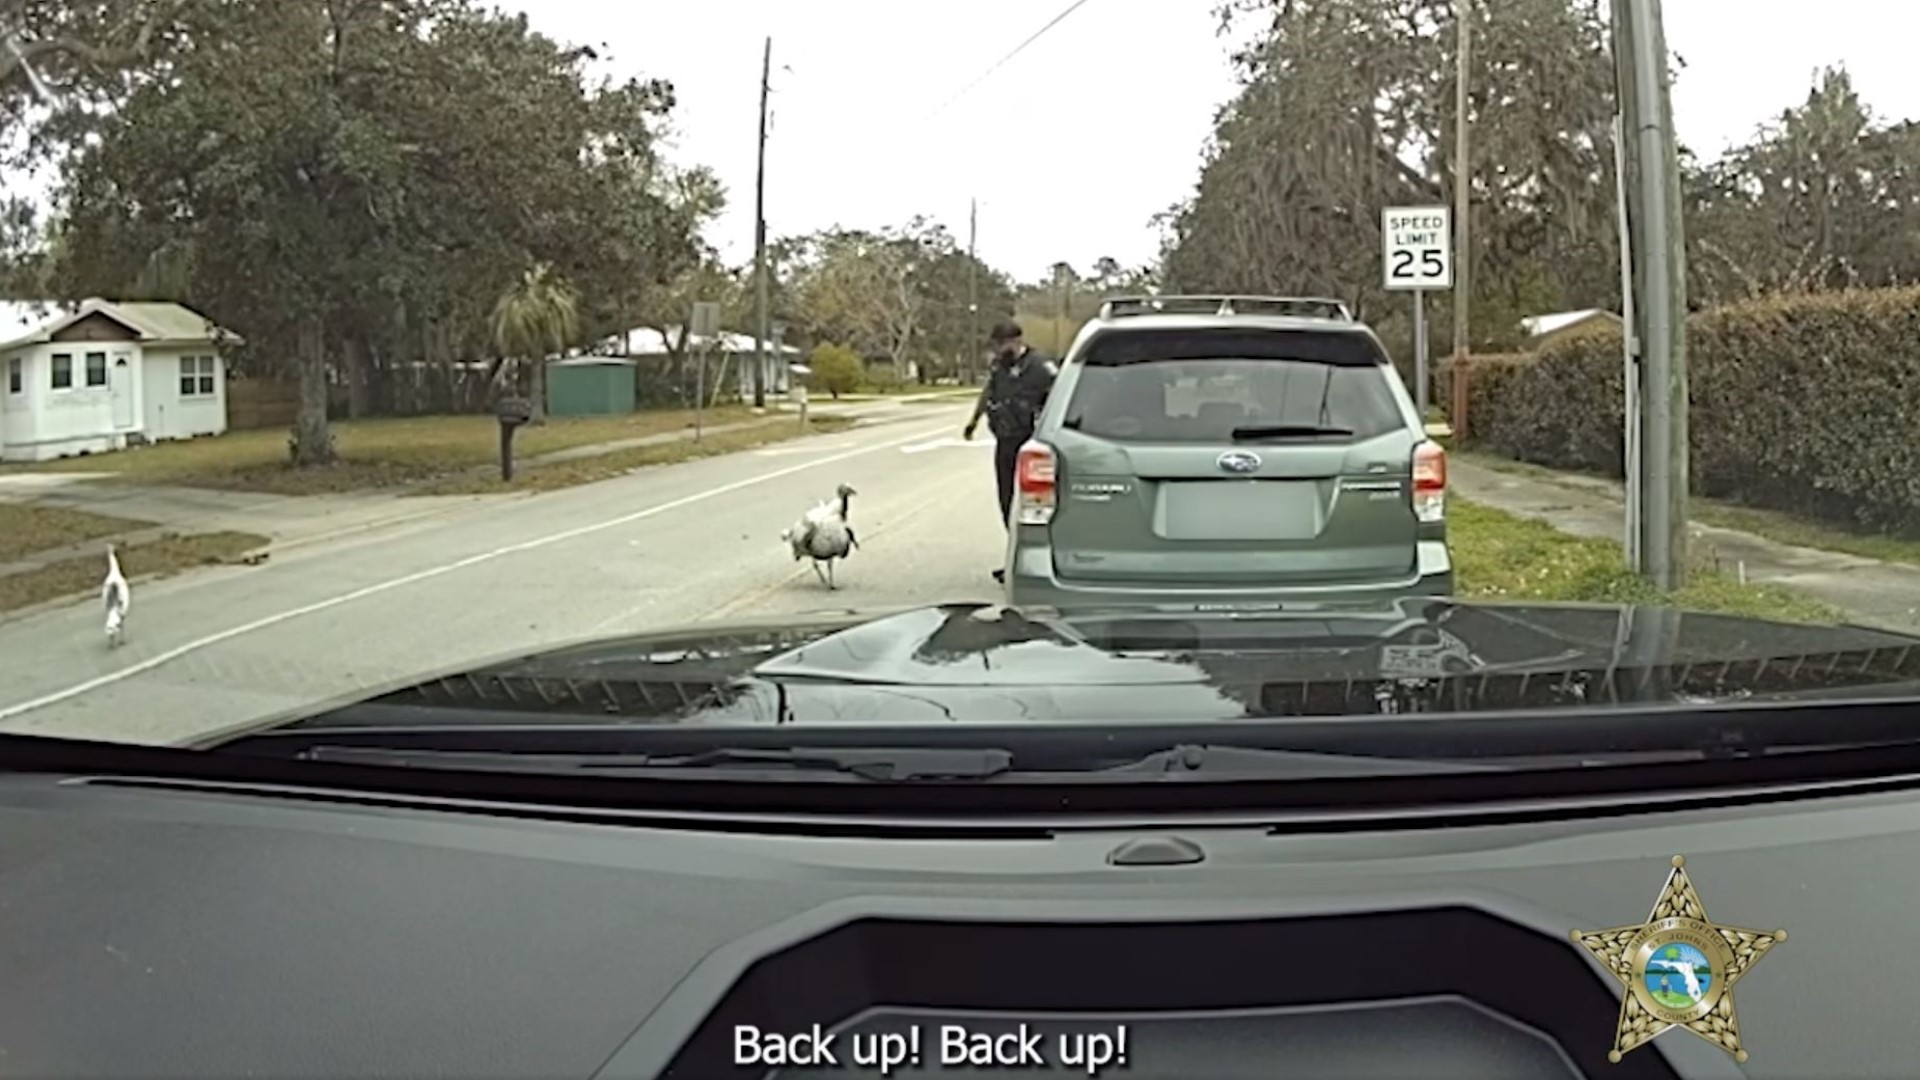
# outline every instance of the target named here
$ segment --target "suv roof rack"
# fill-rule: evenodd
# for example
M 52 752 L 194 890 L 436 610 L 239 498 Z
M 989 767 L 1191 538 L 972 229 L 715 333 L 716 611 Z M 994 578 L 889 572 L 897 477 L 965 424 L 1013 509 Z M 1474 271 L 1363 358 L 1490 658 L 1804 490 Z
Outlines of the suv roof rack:
M 1099 318 L 1106 320 L 1124 317 L 1159 314 L 1250 315 L 1271 315 L 1353 321 L 1351 311 L 1343 301 L 1327 298 L 1258 296 L 1252 295 L 1196 295 L 1152 296 L 1113 297 L 1102 304 Z

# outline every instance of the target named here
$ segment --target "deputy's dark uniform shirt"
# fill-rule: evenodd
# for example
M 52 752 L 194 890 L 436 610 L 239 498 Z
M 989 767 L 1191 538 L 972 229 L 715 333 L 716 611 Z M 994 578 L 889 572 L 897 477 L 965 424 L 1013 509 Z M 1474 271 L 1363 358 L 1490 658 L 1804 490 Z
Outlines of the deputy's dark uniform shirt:
M 997 439 L 1025 441 L 1033 435 L 1038 418 L 1054 382 L 1058 367 L 1051 359 L 1029 349 L 1011 363 L 994 363 L 990 373 L 986 393 L 986 417 L 989 428 Z

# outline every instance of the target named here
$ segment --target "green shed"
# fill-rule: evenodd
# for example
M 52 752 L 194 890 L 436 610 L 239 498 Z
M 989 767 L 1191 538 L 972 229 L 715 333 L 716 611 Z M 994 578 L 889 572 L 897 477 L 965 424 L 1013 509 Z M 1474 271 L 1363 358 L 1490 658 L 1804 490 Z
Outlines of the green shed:
M 615 415 L 633 412 L 635 408 L 635 361 L 627 358 L 588 356 L 550 362 L 547 366 L 548 380 L 548 412 L 553 416 Z

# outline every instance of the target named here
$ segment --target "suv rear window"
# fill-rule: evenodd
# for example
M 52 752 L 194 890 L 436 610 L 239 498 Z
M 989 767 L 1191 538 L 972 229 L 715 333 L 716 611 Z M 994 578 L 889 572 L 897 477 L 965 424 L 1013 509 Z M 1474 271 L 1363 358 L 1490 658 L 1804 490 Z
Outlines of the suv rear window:
M 1369 339 L 1356 334 L 1301 331 L 1139 331 L 1104 335 L 1089 344 L 1064 421 L 1079 432 L 1110 440 L 1229 443 L 1235 428 L 1277 426 L 1345 429 L 1361 440 L 1401 428 L 1405 423 L 1387 377 L 1388 363 Z

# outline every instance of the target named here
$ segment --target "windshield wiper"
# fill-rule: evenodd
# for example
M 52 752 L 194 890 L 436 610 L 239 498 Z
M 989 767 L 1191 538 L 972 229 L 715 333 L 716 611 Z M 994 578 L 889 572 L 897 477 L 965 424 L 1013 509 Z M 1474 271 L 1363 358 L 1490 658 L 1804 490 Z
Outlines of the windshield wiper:
M 1433 775 L 1477 771 L 1505 771 L 1496 766 L 1435 760 L 1390 758 L 1348 754 L 1226 745 L 1184 744 L 1148 754 L 1132 761 L 1098 770 L 1101 775 L 1128 774 L 1196 774 L 1215 780 L 1226 774 L 1244 774 L 1249 779 L 1319 779 L 1391 775 Z
M 1231 438 L 1236 441 L 1255 441 L 1273 439 L 1328 437 L 1349 437 L 1354 434 L 1350 429 L 1304 425 L 1257 425 L 1237 427 L 1232 430 Z
M 1254 747 L 1192 744 L 1175 746 L 1128 760 L 1043 754 L 1049 761 L 1015 769 L 1013 752 L 1000 748 L 716 748 L 692 754 L 665 755 L 421 750 L 320 745 L 302 753 L 307 761 L 475 772 L 572 773 L 604 777 L 628 777 L 688 770 L 709 770 L 737 775 L 768 771 L 811 770 L 882 782 L 977 781 L 1007 776 L 1026 780 L 1162 780 L 1188 777 L 1216 779 L 1237 775 L 1247 779 L 1284 780 L 1403 775 L 1429 775 L 1498 769 L 1489 765 Z
M 616 776 L 714 768 L 750 771 L 766 768 L 822 771 L 887 782 L 985 779 L 1011 770 L 1011 752 L 993 748 L 718 748 L 697 753 L 672 755 L 523 753 L 478 751 L 405 750 L 375 747 L 318 746 L 301 755 L 309 761 L 480 772 L 527 772 L 548 774 L 571 771 L 600 776 Z

